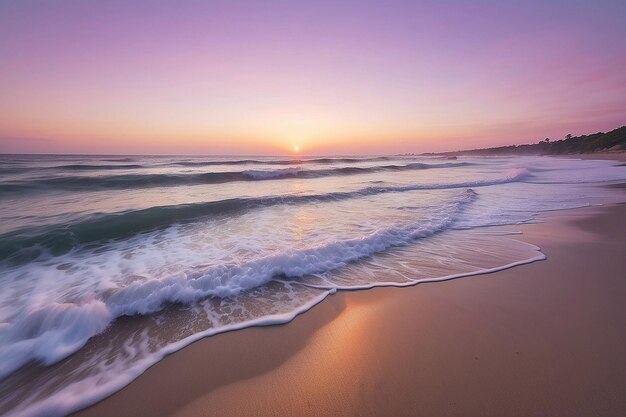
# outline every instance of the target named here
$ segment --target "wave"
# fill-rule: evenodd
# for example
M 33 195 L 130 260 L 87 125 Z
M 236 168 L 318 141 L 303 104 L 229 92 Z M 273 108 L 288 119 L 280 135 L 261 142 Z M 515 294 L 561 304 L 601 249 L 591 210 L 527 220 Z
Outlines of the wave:
M 361 238 L 327 243 L 321 246 L 300 250 L 295 250 L 265 257 L 240 265 L 211 267 L 202 271 L 196 269 L 164 279 L 145 282 L 135 282 L 112 294 L 105 302 L 114 316 L 145 314 L 160 311 L 165 303 L 190 304 L 197 300 L 213 296 L 222 298 L 236 295 L 243 291 L 263 285 L 275 277 L 294 278 L 335 270 L 347 264 L 394 247 L 405 246 L 417 239 L 428 237 L 449 227 L 453 222 L 463 206 L 472 202 L 478 197 L 474 190 L 466 190 L 458 200 L 449 205 L 442 216 L 431 224 L 414 223 L 403 226 L 383 229 Z
M 131 158 L 109 159 L 101 160 L 104 162 L 118 162 L 117 164 L 83 163 L 37 167 L 38 170 L 73 171 L 123 170 L 129 169 L 157 168 L 171 166 L 196 167 L 234 165 L 293 165 L 345 163 L 346 164 L 392 160 L 392 157 L 374 157 L 370 158 L 326 158 L 304 159 L 289 159 L 267 160 L 253 159 L 231 160 L 212 160 L 204 161 L 190 160 L 167 163 L 141 164 L 130 164 L 126 162 L 137 162 Z M 0 167 L 0 174 L 12 174 L 33 171 L 35 168 L 31 166 L 20 166 L 18 167 Z M 21 162 L 27 162 L 30 161 L 26 159 Z
M 144 165 L 134 164 L 116 164 L 102 165 L 80 164 L 71 164 L 67 165 L 63 165 L 46 168 L 49 169 L 72 170 L 77 171 L 106 170 L 114 170 L 137 169 L 144 168 Z
M 20 313 L 15 320 L 0 327 L 0 335 L 6 343 L 0 346 L 0 362 L 7 364 L 0 371 L 0 380 L 31 360 L 38 360 L 47 365 L 57 362 L 83 346 L 88 339 L 103 331 L 118 317 L 149 314 L 161 311 L 166 305 L 174 303 L 191 305 L 200 300 L 212 297 L 231 297 L 247 290 L 261 286 L 276 278 L 293 279 L 338 269 L 372 255 L 394 248 L 408 245 L 419 239 L 426 238 L 451 227 L 465 206 L 477 200 L 477 194 L 471 189 L 465 191 L 441 208 L 441 215 L 431 223 L 417 222 L 382 229 L 360 238 L 334 241 L 318 246 L 284 252 L 256 259 L 240 265 L 227 264 L 202 268 L 196 267 L 169 277 L 140 282 L 135 281 L 124 287 L 114 290 L 108 290 L 83 303 L 51 304 Z
M 69 164 L 65 165 L 59 165 L 36 168 L 37 170 L 54 171 L 95 171 L 118 170 L 129 170 L 145 168 L 147 166 L 136 164 L 99 164 L 101 165 L 93 164 Z M 33 171 L 35 168 L 23 166 L 24 167 L 4 168 L 0 168 L 0 174 L 13 174 Z
M 391 160 L 396 158 L 382 156 L 381 157 L 361 158 L 324 158 L 302 159 L 297 159 L 261 160 L 257 159 L 229 160 L 193 161 L 182 161 L 165 165 L 184 166 L 203 166 L 226 165 L 292 165 L 315 164 L 353 163 L 371 162 Z
M 411 163 L 404 165 L 388 165 L 369 167 L 343 167 L 327 169 L 307 170 L 303 170 L 299 168 L 289 168 L 274 170 L 249 170 L 243 171 L 243 174 L 254 180 L 289 178 L 305 178 L 307 179 L 331 176 L 350 175 L 365 174 L 370 173 L 390 171 L 419 170 L 437 168 L 452 168 L 470 165 L 470 163 L 447 163 L 437 164 Z
M 103 331 L 110 324 L 112 317 L 105 304 L 101 301 L 94 299 L 83 304 L 65 303 L 52 303 L 32 310 L 27 314 L 18 316 L 16 320 L 0 329 L 0 334 L 6 342 L 0 349 L 0 357 L 5 365 L 0 371 L 0 380 L 29 361 L 35 359 L 42 361 L 44 365 L 50 365 L 68 356 L 86 344 L 86 334 L 90 337 Z
M 111 162 L 135 162 L 136 160 L 136 159 L 129 157 L 124 157 L 122 158 L 118 158 L 104 159 L 104 161 Z
M 418 170 L 436 168 L 451 168 L 469 165 L 469 163 L 447 163 L 435 164 L 412 163 L 404 165 L 389 165 L 369 167 L 344 167 L 327 169 L 307 170 L 296 168 L 289 168 L 273 170 L 250 170 L 226 172 L 214 172 L 187 174 L 131 174 L 100 176 L 65 176 L 49 178 L 41 178 L 25 181 L 18 181 L 6 182 L 0 185 L 0 195 L 33 190 L 48 190 L 89 191 L 107 189 L 129 189 L 153 187 L 164 187 L 185 185 L 214 184 L 239 181 L 255 181 L 299 178 L 310 179 L 332 176 L 361 174 L 390 171 Z
M 60 224 L 20 229 L 0 235 L 0 261 L 7 261 L 13 265 L 31 261 L 45 252 L 55 255 L 60 255 L 81 245 L 114 239 L 122 239 L 140 233 L 165 228 L 177 223 L 186 223 L 210 216 L 230 215 L 247 210 L 283 204 L 300 204 L 329 202 L 389 193 L 397 193 L 424 190 L 470 188 L 494 185 L 518 181 L 526 177 L 529 173 L 524 169 L 517 169 L 508 172 L 499 179 L 443 184 L 418 184 L 402 186 L 372 186 L 353 191 L 306 195 L 271 196 L 227 199 L 209 202 L 153 207 L 139 210 L 93 216 L 71 224 Z

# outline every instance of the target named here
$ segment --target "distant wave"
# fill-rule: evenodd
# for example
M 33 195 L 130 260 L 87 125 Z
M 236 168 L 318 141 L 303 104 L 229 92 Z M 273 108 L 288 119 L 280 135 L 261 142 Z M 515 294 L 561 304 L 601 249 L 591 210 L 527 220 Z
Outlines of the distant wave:
M 38 169 L 61 171 L 65 170 L 72 171 L 122 170 L 127 169 L 157 168 L 171 166 L 195 167 L 214 166 L 239 165 L 287 165 L 326 164 L 344 163 L 346 164 L 392 160 L 395 158 L 389 157 L 374 157 L 370 158 L 325 158 L 303 159 L 279 159 L 271 160 L 253 159 L 231 160 L 227 159 L 219 160 L 186 160 L 174 162 L 156 162 L 149 164 L 142 165 L 138 164 L 130 164 L 127 162 L 136 162 L 131 158 L 103 159 L 102 162 L 116 162 L 116 164 L 81 163 L 61 165 L 55 165 L 39 167 Z M 0 167 L 0 174 L 12 174 L 32 171 L 35 169 L 31 166 L 7 166 L 5 167 Z M 56 162 L 54 159 L 43 159 L 42 161 Z M 22 160 L 11 160 L 10 163 L 19 162 Z M 24 159 L 22 162 L 29 161 Z
M 146 165 L 132 164 L 68 164 L 66 165 L 58 165 L 33 168 L 32 166 L 0 167 L 0 174 L 12 174 L 32 172 L 36 170 L 41 171 L 41 170 L 50 171 L 95 171 L 118 170 L 129 170 L 145 168 L 147 167 Z
M 134 164 L 111 164 L 107 165 L 77 164 L 71 164 L 67 165 L 63 165 L 46 168 L 49 169 L 72 170 L 82 171 L 103 170 L 114 170 L 133 169 L 137 169 L 144 168 L 144 165 Z
M 359 158 L 324 158 L 302 159 L 289 159 L 267 160 L 252 159 L 234 160 L 220 160 L 198 161 L 182 161 L 169 164 L 167 165 L 186 166 L 203 166 L 226 165 L 291 165 L 314 164 L 352 163 L 371 162 L 391 160 L 396 159 L 392 157 L 386 157 Z
M 112 162 L 135 162 L 136 160 L 136 159 L 128 157 L 123 157 L 125 158 L 117 158 L 105 159 L 105 161 Z
M 470 165 L 463 163 L 444 163 L 436 164 L 414 163 L 403 165 L 387 165 L 368 167 L 345 167 L 310 170 L 298 168 L 287 168 L 272 170 L 250 170 L 227 172 L 214 172 L 183 174 L 131 174 L 96 176 L 65 176 L 40 178 L 29 180 L 10 181 L 0 185 L 0 195 L 9 193 L 24 192 L 31 190 L 49 190 L 90 191 L 102 189 L 126 189 L 206 184 L 215 184 L 239 181 L 273 180 L 297 178 L 310 179 L 331 176 L 363 174 L 387 171 L 421 170 L 423 169 L 460 167 Z
M 60 224 L 20 229 L 0 235 L 0 261 L 7 260 L 14 265 L 30 261 L 39 256 L 44 250 L 56 256 L 81 245 L 111 239 L 123 239 L 139 233 L 167 227 L 173 224 L 191 222 L 207 216 L 231 215 L 239 211 L 282 204 L 300 204 L 337 201 L 373 195 L 421 190 L 469 188 L 514 182 L 525 178 L 529 173 L 524 169 L 518 169 L 508 172 L 498 179 L 444 184 L 418 184 L 403 186 L 375 186 L 347 192 L 333 192 L 324 194 L 273 196 L 228 199 L 210 202 L 153 207 L 146 209 L 94 216 L 72 224 Z

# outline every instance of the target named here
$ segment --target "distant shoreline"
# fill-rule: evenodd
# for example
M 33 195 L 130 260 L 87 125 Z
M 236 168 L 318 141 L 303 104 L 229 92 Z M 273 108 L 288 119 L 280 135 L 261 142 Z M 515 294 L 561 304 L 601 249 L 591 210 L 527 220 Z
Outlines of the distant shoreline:
M 539 156 L 566 156 L 585 155 L 603 153 L 617 154 L 626 152 L 626 125 L 608 132 L 599 132 L 588 135 L 575 136 L 568 135 L 565 139 L 553 141 L 547 138 L 534 144 L 512 145 L 488 148 L 473 149 L 453 151 L 437 153 L 422 153 L 417 156 L 507 156 L 516 155 Z M 600 158 L 603 159 L 612 159 L 610 158 Z

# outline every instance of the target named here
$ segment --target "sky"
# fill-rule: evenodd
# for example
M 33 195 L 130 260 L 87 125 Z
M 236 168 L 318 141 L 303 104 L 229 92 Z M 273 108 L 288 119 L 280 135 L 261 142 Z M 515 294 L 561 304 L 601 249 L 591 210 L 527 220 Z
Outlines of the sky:
M 300 1 L 132 1 L 60 1 L 4 0 L 0 2 L 0 153 L 219 154 L 275 155 L 299 152 L 312 155 L 387 154 L 451 150 L 533 142 L 543 139 L 611 130 L 626 123 L 626 1 L 554 1 Z

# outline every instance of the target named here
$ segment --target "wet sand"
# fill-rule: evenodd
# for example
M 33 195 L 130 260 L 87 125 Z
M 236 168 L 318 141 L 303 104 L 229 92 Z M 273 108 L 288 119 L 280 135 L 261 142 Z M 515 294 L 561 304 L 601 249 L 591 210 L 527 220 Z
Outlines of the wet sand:
M 626 204 L 543 214 L 545 223 L 503 228 L 523 231 L 517 238 L 540 246 L 549 259 L 491 274 L 407 288 L 389 288 L 337 293 L 286 325 L 247 329 L 204 339 L 164 359 L 124 389 L 76 416 L 309 416 L 320 415 L 345 416 L 625 416 L 626 411 Z

